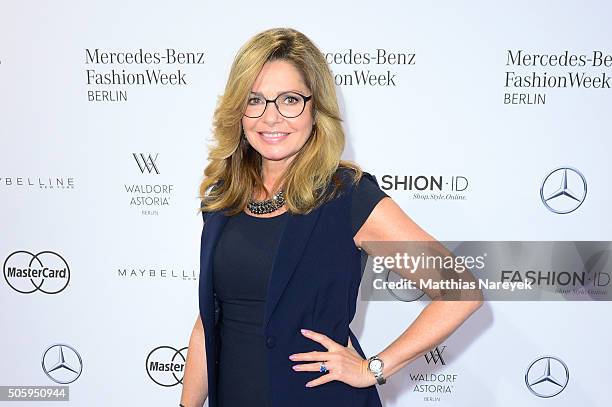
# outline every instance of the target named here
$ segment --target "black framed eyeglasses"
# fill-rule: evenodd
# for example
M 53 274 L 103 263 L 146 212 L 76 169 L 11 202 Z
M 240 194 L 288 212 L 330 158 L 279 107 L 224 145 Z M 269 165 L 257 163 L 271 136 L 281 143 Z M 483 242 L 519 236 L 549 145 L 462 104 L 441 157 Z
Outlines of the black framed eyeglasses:
M 306 96 L 296 92 L 286 92 L 278 95 L 275 99 L 269 100 L 260 95 L 255 94 L 251 94 L 247 102 L 247 106 L 244 113 L 245 116 L 251 118 L 257 118 L 263 115 L 269 103 L 274 103 L 279 113 L 286 118 L 294 118 L 299 116 L 303 113 L 306 104 L 313 96 Z

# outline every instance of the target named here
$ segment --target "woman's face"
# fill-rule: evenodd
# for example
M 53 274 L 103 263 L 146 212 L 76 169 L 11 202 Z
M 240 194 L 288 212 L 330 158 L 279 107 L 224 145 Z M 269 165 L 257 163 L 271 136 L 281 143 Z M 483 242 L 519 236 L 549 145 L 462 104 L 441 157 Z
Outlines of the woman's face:
M 264 165 L 271 164 L 265 160 L 277 162 L 284 166 L 289 164 L 308 139 L 313 128 L 312 100 L 308 100 L 305 105 L 304 111 L 298 116 L 294 118 L 286 118 L 280 114 L 275 104 L 269 102 L 262 116 L 255 118 L 243 116 L 242 123 L 247 140 L 254 149 L 261 154 Z M 286 61 L 277 60 L 265 63 L 253 85 L 249 98 L 259 95 L 268 100 L 273 100 L 280 94 L 291 91 L 307 96 L 312 94 L 305 84 L 301 74 L 294 65 Z M 276 102 L 280 105 L 282 101 L 280 99 Z

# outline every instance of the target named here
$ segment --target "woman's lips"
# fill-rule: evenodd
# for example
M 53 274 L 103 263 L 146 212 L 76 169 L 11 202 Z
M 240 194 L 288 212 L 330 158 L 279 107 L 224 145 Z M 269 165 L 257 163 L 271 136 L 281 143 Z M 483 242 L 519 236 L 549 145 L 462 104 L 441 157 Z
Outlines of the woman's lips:
M 269 143 L 277 143 L 281 141 L 287 137 L 290 133 L 282 132 L 258 132 L 258 133 L 263 140 Z

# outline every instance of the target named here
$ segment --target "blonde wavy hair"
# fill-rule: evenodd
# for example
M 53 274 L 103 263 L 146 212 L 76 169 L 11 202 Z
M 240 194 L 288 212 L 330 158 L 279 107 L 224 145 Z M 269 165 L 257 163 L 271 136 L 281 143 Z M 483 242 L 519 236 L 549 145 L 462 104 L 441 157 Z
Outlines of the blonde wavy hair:
M 315 208 L 338 194 L 342 183 L 335 171 L 340 167 L 349 168 L 353 183 L 357 183 L 363 174 L 358 164 L 340 159 L 345 145 L 345 136 L 342 126 L 333 77 L 323 55 L 313 42 L 303 34 L 291 28 L 274 28 L 259 33 L 242 46 L 234 59 L 223 95 L 219 97 L 213 120 L 213 145 L 209 147 L 208 161 L 200 187 L 201 211 L 225 210 L 227 215 L 234 215 L 243 210 L 254 192 L 266 191 L 266 197 L 271 195 L 263 184 L 261 170 L 262 157 L 242 136 L 242 118 L 253 83 L 266 62 L 280 60 L 290 62 L 300 71 L 307 86 L 312 93 L 314 126 L 311 135 L 273 187 L 283 186 L 287 210 L 295 214 L 307 214 Z M 334 185 L 330 194 L 326 188 L 331 181 Z

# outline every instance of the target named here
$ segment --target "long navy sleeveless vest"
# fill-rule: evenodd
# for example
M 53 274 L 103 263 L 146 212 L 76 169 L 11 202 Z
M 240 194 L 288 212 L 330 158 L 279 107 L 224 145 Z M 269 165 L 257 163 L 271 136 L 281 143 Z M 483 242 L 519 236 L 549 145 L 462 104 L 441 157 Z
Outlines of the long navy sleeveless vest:
M 357 388 L 336 380 L 308 389 L 304 384 L 320 376 L 320 372 L 295 372 L 292 367 L 295 363 L 288 358 L 289 354 L 313 351 L 327 351 L 322 345 L 303 336 L 299 329 L 304 328 L 324 334 L 346 347 L 350 336 L 352 345 L 362 357 L 367 358 L 349 325 L 355 314 L 358 291 L 361 280 L 361 252 L 354 244 L 350 220 L 350 204 L 354 186 L 348 185 L 346 169 L 337 171 L 343 181 L 343 194 L 321 205 L 307 215 L 289 215 L 282 232 L 277 252 L 274 258 L 268 289 L 264 320 L 264 330 L 268 364 L 271 403 L 272 407 L 327 405 L 337 407 L 381 407 L 381 402 L 375 385 L 364 388 Z M 203 214 L 205 224 L 202 232 L 199 287 L 199 308 L 205 331 L 209 407 L 217 407 L 216 381 L 217 377 L 217 323 L 218 303 L 213 290 L 213 253 L 220 234 L 228 218 L 221 210 Z

